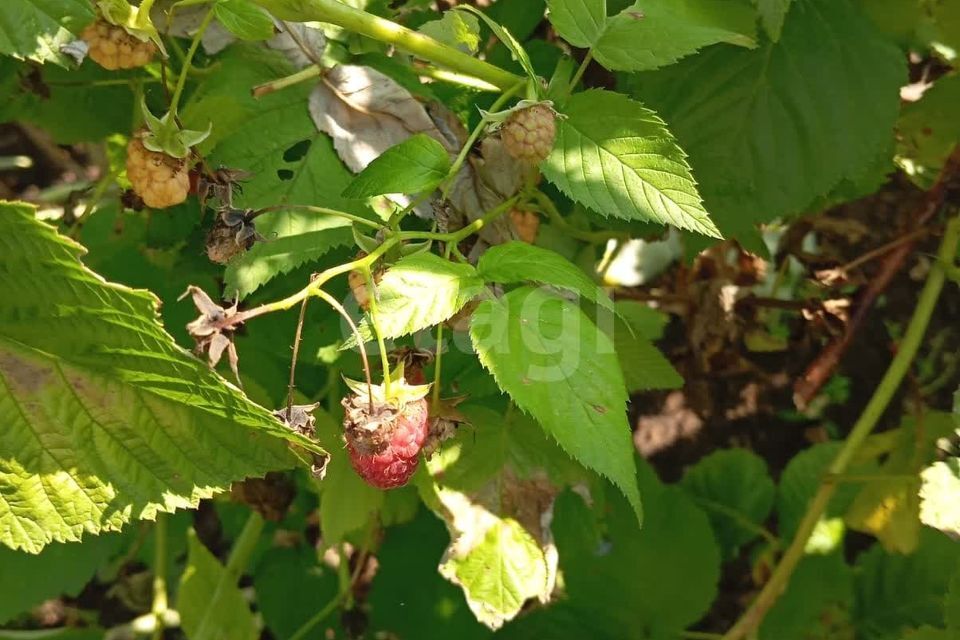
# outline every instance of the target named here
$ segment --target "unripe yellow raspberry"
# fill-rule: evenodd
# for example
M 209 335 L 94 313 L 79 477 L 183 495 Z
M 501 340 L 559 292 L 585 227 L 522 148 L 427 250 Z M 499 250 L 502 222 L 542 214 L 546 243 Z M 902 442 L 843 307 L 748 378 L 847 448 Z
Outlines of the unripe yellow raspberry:
M 555 126 L 555 114 L 551 108 L 544 104 L 536 104 L 530 107 L 515 111 L 508 117 L 500 129 L 501 138 L 508 153 L 515 159 L 535 164 L 539 163 L 548 157 L 553 147 L 556 133 Z
M 157 49 L 155 43 L 148 41 L 141 41 L 126 31 L 123 27 L 111 24 L 101 18 L 90 25 L 82 32 L 81 37 L 87 44 L 89 49 L 88 56 L 104 68 L 109 70 L 126 69 L 144 66 L 151 61 Z
M 142 143 L 142 138 L 146 133 L 145 129 L 135 133 L 128 144 L 126 165 L 127 175 L 134 190 L 149 208 L 166 208 L 184 202 L 190 189 L 189 172 L 185 160 L 174 158 L 166 154 L 148 150 Z

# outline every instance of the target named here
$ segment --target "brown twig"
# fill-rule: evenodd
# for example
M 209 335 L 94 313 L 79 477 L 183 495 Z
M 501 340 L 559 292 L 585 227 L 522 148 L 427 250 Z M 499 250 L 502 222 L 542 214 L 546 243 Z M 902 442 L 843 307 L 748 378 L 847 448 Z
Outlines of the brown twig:
M 831 342 L 808 367 L 794 385 L 794 403 L 802 409 L 812 400 L 834 372 L 868 316 L 877 298 L 884 292 L 891 281 L 901 270 L 916 246 L 917 238 L 892 247 L 881 264 L 879 271 L 870 282 L 859 297 L 843 334 Z M 910 216 L 915 220 L 918 230 L 930 221 L 943 205 L 951 183 L 960 170 L 960 146 L 958 146 L 947 161 L 936 183 L 925 195 L 923 201 L 915 215 Z

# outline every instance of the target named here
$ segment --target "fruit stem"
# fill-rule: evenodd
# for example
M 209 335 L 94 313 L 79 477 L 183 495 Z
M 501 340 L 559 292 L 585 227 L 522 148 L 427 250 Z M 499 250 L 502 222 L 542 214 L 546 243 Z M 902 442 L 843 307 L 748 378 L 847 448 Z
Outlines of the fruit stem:
M 404 240 L 432 240 L 457 244 L 512 209 L 520 199 L 521 195 L 515 195 L 464 227 L 456 231 L 447 233 L 414 231 L 402 232 L 397 237 Z
M 612 239 L 623 240 L 630 240 L 629 233 L 621 232 L 597 231 L 585 231 L 572 226 L 559 212 L 554 204 L 548 196 L 537 189 L 532 192 L 538 206 L 538 211 L 547 215 L 551 223 L 568 235 L 576 239 L 593 244 L 606 242 Z
M 439 405 L 440 399 L 440 394 L 443 350 L 442 345 L 444 329 L 443 323 L 437 324 L 437 331 L 435 355 L 435 368 L 432 395 L 432 402 L 434 406 Z M 444 254 L 444 258 L 449 260 L 453 248 L 455 243 L 448 242 L 445 247 Z
M 369 265 L 366 265 L 361 271 L 364 277 L 369 296 L 369 314 L 372 326 L 376 336 L 383 370 L 384 392 L 387 399 L 391 398 L 391 380 L 389 360 L 384 338 L 380 329 L 376 285 Z
M 311 294 L 321 298 L 329 304 L 345 319 L 349 326 L 358 345 L 361 357 L 368 389 L 368 408 L 372 414 L 374 409 L 373 394 L 373 386 L 371 372 L 368 358 L 363 340 L 355 323 L 340 303 L 328 293 L 317 287 Z
M 192 63 L 193 58 L 202 40 L 202 37 L 207 28 L 214 18 L 216 3 L 205 14 L 194 36 L 189 49 L 182 65 L 173 96 L 171 100 L 170 112 L 175 120 L 177 116 L 179 104 Z
M 575 89 L 581 80 L 587 68 L 593 59 L 592 49 L 587 51 L 587 52 L 571 81 L 568 90 L 570 93 Z
M 154 618 L 153 640 L 160 640 L 163 636 L 165 625 L 165 614 L 168 608 L 168 600 L 166 582 L 167 566 L 167 516 L 163 513 L 157 513 L 154 529 L 153 597 L 151 612 Z
M 463 145 L 458 155 L 452 164 L 444 180 L 441 190 L 441 200 L 446 201 L 449 195 L 449 191 L 454 182 L 454 178 L 458 174 L 474 144 L 489 123 L 488 117 L 482 117 L 480 121 L 475 127 Z M 521 80 L 504 91 L 491 106 L 489 111 L 492 113 L 498 111 L 515 95 L 525 86 L 526 80 Z
M 294 85 L 320 76 L 322 72 L 320 65 L 312 64 L 293 74 L 264 83 L 258 85 L 252 88 L 251 93 L 254 98 L 260 98 L 271 93 L 287 88 Z
M 503 89 L 511 88 L 522 79 L 514 74 L 474 57 L 425 35 L 335 0 L 254 0 L 279 19 L 302 22 L 317 21 L 333 24 L 350 31 L 394 46 L 423 59 L 484 81 Z
M 286 410 L 286 421 L 289 423 L 291 419 L 294 396 L 296 368 L 302 336 L 302 331 L 305 319 L 307 306 L 310 298 L 304 298 L 301 307 L 297 322 L 292 350 L 288 387 Z
M 844 474 L 848 465 L 882 416 L 907 373 L 920 346 L 946 280 L 944 265 L 954 265 L 960 237 L 960 217 L 953 217 L 948 224 L 939 251 L 939 260 L 930 271 L 904 336 L 888 369 L 821 481 L 818 489 L 811 501 L 792 541 L 764 587 L 750 606 L 724 636 L 722 640 L 740 640 L 748 636 L 759 627 L 767 613 L 787 587 L 794 570 L 803 556 L 809 539 L 838 486 L 836 478 Z

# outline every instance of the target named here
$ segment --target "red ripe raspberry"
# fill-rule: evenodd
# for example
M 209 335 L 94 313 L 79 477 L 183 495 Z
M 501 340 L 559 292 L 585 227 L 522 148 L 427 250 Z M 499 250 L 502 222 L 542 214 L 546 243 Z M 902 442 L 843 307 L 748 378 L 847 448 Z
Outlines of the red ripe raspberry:
M 404 486 L 417 469 L 420 453 L 429 432 L 428 405 L 424 398 L 408 402 L 398 409 L 386 404 L 375 403 L 371 413 L 367 396 L 353 394 L 342 401 L 346 412 L 344 423 L 347 448 L 353 469 L 370 485 L 383 490 Z
M 126 69 L 144 66 L 151 61 L 157 50 L 156 45 L 149 41 L 141 41 L 126 31 L 123 27 L 111 24 L 103 19 L 98 19 L 82 31 L 81 38 L 88 44 L 88 56 L 107 70 Z
M 533 164 L 537 164 L 547 158 L 552 150 L 556 135 L 555 124 L 555 113 L 550 107 L 544 104 L 535 105 L 515 111 L 508 117 L 500 129 L 502 141 L 507 151 L 513 158 Z
M 149 150 L 143 145 L 142 138 L 146 133 L 145 129 L 133 134 L 128 144 L 126 165 L 127 175 L 136 194 L 140 196 L 145 204 L 151 208 L 166 208 L 183 202 L 186 198 L 190 187 L 189 172 L 185 160 L 172 157 L 166 154 Z

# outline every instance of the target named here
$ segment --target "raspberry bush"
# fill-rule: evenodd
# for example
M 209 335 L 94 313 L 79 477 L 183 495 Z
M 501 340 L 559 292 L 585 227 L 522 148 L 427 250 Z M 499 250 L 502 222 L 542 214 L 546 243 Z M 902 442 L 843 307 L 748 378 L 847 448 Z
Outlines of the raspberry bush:
M 19 0 L 0 3 L 0 493 L 0 636 L 223 639 L 420 638 L 952 640 L 960 635 L 960 289 L 959 15 L 951 0 L 492 0 L 480 2 L 405 0 Z

